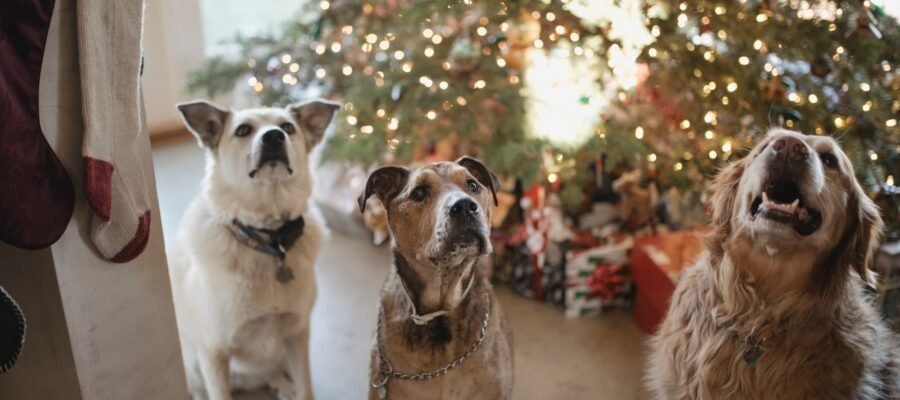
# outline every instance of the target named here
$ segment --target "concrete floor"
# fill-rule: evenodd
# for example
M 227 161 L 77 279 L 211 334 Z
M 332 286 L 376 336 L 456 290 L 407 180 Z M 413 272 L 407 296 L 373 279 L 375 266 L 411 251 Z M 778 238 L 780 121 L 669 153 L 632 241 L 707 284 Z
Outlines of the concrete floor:
M 561 312 L 543 304 L 519 297 L 502 285 L 495 291 L 514 329 L 515 399 L 643 399 L 647 397 L 641 385 L 645 335 L 635 326 L 628 311 L 617 312 L 597 317 L 573 320 L 565 318 Z M 319 296 L 311 318 L 311 362 L 315 396 L 319 399 L 364 399 L 367 392 L 369 354 L 376 317 L 377 294 L 387 273 L 389 254 L 387 247 L 373 247 L 368 238 L 344 235 L 334 232 L 319 258 L 317 269 Z M 189 201 L 195 195 L 204 172 L 202 151 L 190 140 L 168 140 L 154 145 L 154 160 L 164 234 L 168 241 L 173 238 L 179 221 Z M 240 394 L 239 399 L 271 399 L 267 393 Z

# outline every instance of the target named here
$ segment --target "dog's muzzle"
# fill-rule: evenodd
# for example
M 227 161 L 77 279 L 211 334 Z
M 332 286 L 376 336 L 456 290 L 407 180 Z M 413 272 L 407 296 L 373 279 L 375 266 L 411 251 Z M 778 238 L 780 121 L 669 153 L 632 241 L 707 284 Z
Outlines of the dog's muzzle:
M 821 225 L 822 217 L 819 211 L 807 205 L 800 187 L 800 182 L 808 177 L 810 165 L 809 161 L 810 151 L 807 145 L 798 139 L 791 137 L 783 137 L 772 143 L 771 148 L 765 155 L 768 167 L 768 178 L 764 184 L 761 193 L 751 203 L 750 213 L 753 219 L 760 217 L 792 226 L 795 231 L 804 236 L 812 234 Z
M 293 173 L 286 151 L 285 145 L 286 137 L 284 132 L 278 129 L 272 129 L 263 134 L 262 139 L 262 148 L 257 167 L 249 173 L 251 178 L 255 176 L 259 169 L 265 166 L 275 167 L 280 163 L 284 165 L 290 175 Z
M 485 253 L 487 246 L 487 239 L 484 234 L 484 228 L 479 205 L 470 198 L 464 198 L 455 202 L 448 211 L 451 222 L 450 231 L 448 237 L 448 241 L 451 246 L 465 246 L 476 245 L 481 253 Z

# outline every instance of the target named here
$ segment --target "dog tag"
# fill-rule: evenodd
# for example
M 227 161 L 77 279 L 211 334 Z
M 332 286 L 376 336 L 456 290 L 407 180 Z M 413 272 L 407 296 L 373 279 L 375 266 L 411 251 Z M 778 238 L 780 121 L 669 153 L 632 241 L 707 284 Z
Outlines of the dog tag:
M 281 283 L 286 283 L 293 279 L 294 277 L 292 270 L 288 267 L 284 265 L 283 261 L 279 260 L 278 264 L 278 268 L 276 272 L 276 279 Z

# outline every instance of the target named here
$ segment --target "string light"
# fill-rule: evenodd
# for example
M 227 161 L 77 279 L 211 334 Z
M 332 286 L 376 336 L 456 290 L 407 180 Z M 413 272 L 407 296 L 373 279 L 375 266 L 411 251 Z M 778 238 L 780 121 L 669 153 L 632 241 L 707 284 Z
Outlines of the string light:
M 735 82 L 731 82 L 726 86 L 726 90 L 729 92 L 733 92 L 737 90 L 738 86 L 739 85 Z
M 543 48 L 543 41 L 540 39 L 536 39 L 533 44 L 535 48 L 539 48 L 537 49 Z
M 870 88 L 870 86 L 868 83 L 864 82 L 863 82 L 861 83 L 860 84 L 860 89 L 864 92 L 869 92 Z
M 386 112 L 385 110 L 380 108 L 376 111 L 376 115 L 383 118 L 386 114 Z
M 761 40 L 758 39 L 754 41 L 753 45 L 754 49 L 759 50 L 762 48 L 762 44 L 763 44 Z
M 680 124 L 681 129 L 689 129 L 691 125 L 690 121 L 686 119 L 685 119 L 681 121 Z
M 576 42 L 580 39 L 580 35 L 576 32 L 571 32 L 569 36 L 570 40 L 574 42 Z
M 635 130 L 634 134 L 637 139 L 642 139 L 644 135 L 644 129 L 640 126 L 638 126 Z
M 724 153 L 730 153 L 732 150 L 732 145 L 730 141 L 726 141 L 722 146 L 721 148 Z
M 714 132 L 711 130 L 707 130 L 704 135 L 706 139 L 710 139 L 710 140 L 714 138 L 715 136 Z
M 818 101 L 818 97 L 814 94 L 809 94 L 808 97 L 808 101 L 812 104 L 816 104 Z
M 356 125 L 358 121 L 356 117 L 352 115 L 348 115 L 346 118 L 347 123 L 350 125 Z
M 370 125 L 365 125 L 360 128 L 360 132 L 364 134 L 368 135 L 374 132 L 374 128 Z
M 545 17 L 547 21 L 553 22 L 556 18 L 555 14 L 552 12 L 548 12 Z
M 886 126 L 889 127 L 895 127 L 897 124 L 897 120 L 893 118 L 892 119 L 888 119 L 885 123 Z
M 331 50 L 333 53 L 337 53 L 341 51 L 341 47 L 340 43 L 336 42 L 333 42 L 331 46 Z
M 744 65 L 744 66 L 748 65 L 750 61 L 748 57 L 744 56 L 740 56 L 738 60 L 740 65 Z
M 834 124 L 836 128 L 842 128 L 845 126 L 845 122 L 843 118 L 839 116 L 834 118 Z
M 657 155 L 654 153 L 652 153 L 648 155 L 647 158 L 649 162 L 655 162 L 657 159 Z
M 441 43 L 443 39 L 442 35 L 436 34 L 431 38 L 432 43 L 433 43 L 436 45 Z
M 316 77 L 320 79 L 325 77 L 327 72 L 325 69 L 320 67 L 316 71 Z
M 323 10 L 328 10 L 330 7 L 330 2 L 328 1 L 323 1 L 325 0 L 321 1 L 320 0 L 319 7 Z
M 289 64 L 292 58 L 289 54 L 283 54 L 281 57 L 281 62 L 284 64 Z
M 411 72 L 413 65 L 411 62 L 408 61 L 404 63 L 401 68 L 404 72 L 408 73 Z
M 423 77 L 420 77 L 419 82 L 424 86 L 430 88 L 433 84 L 433 82 L 429 77 L 425 76 L 421 76 Z
M 445 90 L 449 87 L 449 83 L 446 81 L 441 81 L 439 84 L 440 89 Z
M 679 171 L 683 169 L 683 164 L 680 162 L 676 162 L 673 167 L 674 171 Z
M 894 180 L 893 175 L 888 175 L 885 182 L 887 186 L 894 186 Z
M 550 173 L 547 177 L 548 182 L 552 184 L 553 183 L 557 182 L 558 178 L 558 175 L 554 173 Z
M 327 48 L 323 43 L 322 45 L 321 43 L 316 46 L 315 51 L 318 55 L 324 54 L 327 49 Z
M 758 14 L 756 17 L 756 21 L 760 23 L 765 22 L 768 18 L 766 14 Z M 711 158 L 713 158 L 712 156 Z
M 422 33 L 425 38 L 430 38 L 434 35 L 434 31 L 432 29 L 428 28 L 427 28 L 423 30 Z
M 351 66 L 347 65 L 344 65 L 342 68 L 342 73 L 346 76 L 347 76 L 351 75 L 353 70 Z
M 428 58 L 432 57 L 434 54 L 434 50 L 431 46 L 427 46 L 424 51 L 424 55 Z
M 404 52 L 400 50 L 398 50 L 393 53 L 393 57 L 397 60 L 400 61 L 401 59 L 402 61 L 405 56 Z
M 481 26 L 476 29 L 476 33 L 480 36 L 484 37 L 487 33 L 487 29 L 485 27 Z
M 465 106 L 467 103 L 466 99 L 464 97 L 460 96 L 459 95 L 456 99 L 457 104 L 461 106 Z
M 708 157 L 711 159 L 716 159 L 718 156 L 717 152 L 714 150 L 710 150 L 708 154 Z
M 474 89 L 481 89 L 485 87 L 486 86 L 486 82 L 483 80 L 479 80 L 475 82 L 473 86 Z
M 256 85 L 258 81 L 256 77 L 250 77 L 247 82 L 248 84 L 248 86 L 252 87 L 256 86 Z
M 396 130 L 399 126 L 399 120 L 396 118 L 391 118 L 391 119 L 387 127 L 390 130 Z
M 426 116 L 429 120 L 433 120 L 435 119 L 437 115 L 435 111 L 428 111 L 426 115 Z

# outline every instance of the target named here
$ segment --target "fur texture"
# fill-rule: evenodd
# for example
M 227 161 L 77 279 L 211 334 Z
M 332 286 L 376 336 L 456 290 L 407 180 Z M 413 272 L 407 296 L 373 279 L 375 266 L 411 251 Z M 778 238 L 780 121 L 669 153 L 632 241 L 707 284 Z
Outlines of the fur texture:
M 730 165 L 717 176 L 714 185 L 712 231 L 707 238 L 707 251 L 681 276 L 671 302 L 669 312 L 652 341 L 646 378 L 651 391 L 658 399 L 885 399 L 898 397 L 896 339 L 886 327 L 864 287 L 874 279 L 869 268 L 882 224 L 877 208 L 855 180 L 851 163 L 833 139 L 775 129 L 746 157 Z M 766 217 L 764 194 L 772 198 L 784 181 L 794 186 L 789 192 L 800 199 L 800 206 L 790 207 L 790 199 L 770 206 L 794 212 L 791 222 Z M 761 352 L 754 364 L 744 359 L 757 346 Z M 810 218 L 819 212 L 820 220 Z
M 180 225 L 179 236 L 169 254 L 170 275 L 189 390 L 195 398 L 231 399 L 231 389 L 250 389 L 268 385 L 280 399 L 312 399 L 308 356 L 309 316 L 316 298 L 315 259 L 327 233 L 321 217 L 308 202 L 313 185 L 308 166 L 308 151 L 320 141 L 337 105 L 328 102 L 316 101 L 277 109 L 267 108 L 226 112 L 204 101 L 178 105 L 186 123 L 207 151 L 207 168 L 200 195 L 190 204 Z M 233 219 L 256 228 L 274 229 L 302 215 L 305 221 L 304 233 L 285 254 L 284 264 L 293 270 L 294 279 L 283 283 L 276 280 L 276 259 L 271 255 L 257 251 L 236 240 L 228 228 Z M 281 142 L 271 140 L 273 135 L 281 138 Z

